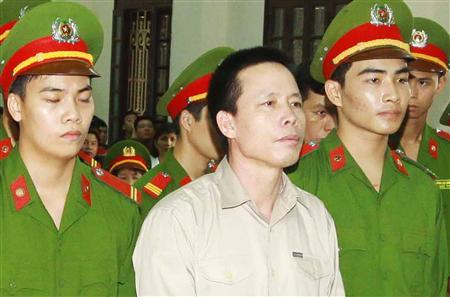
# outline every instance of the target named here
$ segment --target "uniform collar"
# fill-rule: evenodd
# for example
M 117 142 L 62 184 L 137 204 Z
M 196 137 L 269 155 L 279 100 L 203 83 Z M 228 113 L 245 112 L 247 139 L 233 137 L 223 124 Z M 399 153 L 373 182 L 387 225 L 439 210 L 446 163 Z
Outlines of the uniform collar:
M 221 205 L 223 209 L 236 207 L 245 203 L 251 201 L 248 193 L 242 186 L 238 178 L 231 167 L 226 156 L 225 156 L 219 165 L 215 173 L 214 173 L 219 190 L 221 194 Z M 282 172 L 283 185 L 279 196 L 274 206 L 274 209 L 272 215 L 272 224 L 278 218 L 280 218 L 296 205 L 297 201 L 306 206 L 300 193 L 285 174 Z
M 162 165 L 166 165 L 165 166 L 169 172 L 168 172 L 175 182 L 181 186 L 186 184 L 190 182 L 191 180 L 189 176 L 185 170 L 182 166 L 176 159 L 173 153 L 173 149 L 170 149 L 166 154 L 165 158 Z
M 21 157 L 18 148 L 18 144 L 12 151 L 9 157 L 5 159 L 4 168 L 8 195 L 12 211 L 22 215 L 28 215 L 52 229 L 55 228 L 53 221 L 44 206 L 39 196 L 26 167 Z M 60 226 L 60 233 L 66 229 L 87 212 L 91 204 L 87 202 L 91 200 L 91 187 L 88 175 L 82 172 L 82 166 L 81 162 L 77 157 L 67 199 L 64 208 L 63 216 Z

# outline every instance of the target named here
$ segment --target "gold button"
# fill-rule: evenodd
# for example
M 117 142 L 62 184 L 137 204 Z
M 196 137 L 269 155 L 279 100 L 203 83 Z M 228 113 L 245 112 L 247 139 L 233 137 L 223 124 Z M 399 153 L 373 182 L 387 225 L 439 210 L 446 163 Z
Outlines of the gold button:
M 436 146 L 434 145 L 431 146 L 431 151 L 435 152 L 436 150 Z
M 339 162 L 342 160 L 342 156 L 341 155 L 337 155 L 334 157 L 334 161 Z

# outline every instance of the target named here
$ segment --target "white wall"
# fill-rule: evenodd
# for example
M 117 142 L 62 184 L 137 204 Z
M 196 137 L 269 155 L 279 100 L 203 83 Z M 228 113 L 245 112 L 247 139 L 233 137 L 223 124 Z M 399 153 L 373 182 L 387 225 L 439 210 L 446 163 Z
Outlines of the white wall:
M 238 49 L 254 46 L 262 44 L 263 38 L 264 10 L 264 0 L 217 0 L 213 1 L 209 0 L 173 0 L 172 35 L 170 71 L 170 83 L 179 75 L 182 70 L 200 55 L 210 49 L 219 46 L 228 46 Z

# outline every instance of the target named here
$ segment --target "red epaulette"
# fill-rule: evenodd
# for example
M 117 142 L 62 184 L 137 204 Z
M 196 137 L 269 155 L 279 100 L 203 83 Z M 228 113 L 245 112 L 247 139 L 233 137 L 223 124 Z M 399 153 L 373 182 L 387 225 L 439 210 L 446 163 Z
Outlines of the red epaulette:
M 317 150 L 319 148 L 319 144 L 313 141 L 311 141 L 307 143 L 304 143 L 302 147 L 299 155 L 300 157 L 301 158 L 306 155 L 313 151 Z
M 450 133 L 448 133 L 445 131 L 438 129 L 436 131 L 438 135 L 442 138 L 443 138 L 448 141 L 450 141 Z
M 141 203 L 141 192 L 132 186 L 121 180 L 115 176 L 104 170 L 100 168 L 92 168 L 94 175 L 105 183 L 123 194 L 127 197 L 139 204 Z
M 0 140 L 0 160 L 4 159 L 5 158 L 9 155 L 12 150 L 12 143 L 10 138 L 9 137 L 2 140 Z
M 87 164 L 91 167 L 94 168 L 101 168 L 101 166 L 100 162 L 97 161 L 88 154 L 85 152 L 81 150 L 80 152 L 79 150 L 78 156 Z
M 171 180 L 171 176 L 168 173 L 164 172 L 159 172 L 146 184 L 144 185 L 143 190 L 144 191 L 148 194 L 155 199 L 159 197 L 163 190 L 167 187 Z

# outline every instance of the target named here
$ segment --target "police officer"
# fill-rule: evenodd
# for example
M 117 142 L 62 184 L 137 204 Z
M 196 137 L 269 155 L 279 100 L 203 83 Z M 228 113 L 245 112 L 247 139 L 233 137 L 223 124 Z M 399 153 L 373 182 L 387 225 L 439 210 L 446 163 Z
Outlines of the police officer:
M 426 122 L 428 113 L 435 97 L 446 87 L 450 47 L 450 40 L 448 32 L 441 26 L 432 20 L 420 17 L 415 17 L 410 43 L 411 51 L 416 59 L 409 64 L 411 69 L 410 73 L 411 77 L 410 82 L 412 96 L 409 102 L 407 115 L 401 129 L 390 139 L 392 149 L 398 149 L 398 153 L 404 154 L 428 168 L 437 176 L 436 183 L 442 191 L 445 219 L 450 221 L 450 134 L 444 131 L 430 127 Z M 447 222 L 447 237 L 450 238 L 450 226 Z
M 114 175 L 128 184 L 132 185 L 144 175 L 148 170 L 150 166 L 150 154 L 145 145 L 137 141 L 128 139 L 114 143 L 109 149 L 105 159 L 105 168 Z
M 220 156 L 211 127 L 207 106 L 207 94 L 209 83 L 212 73 L 223 59 L 233 51 L 230 47 L 218 47 L 205 53 L 187 67 L 179 76 L 169 88 L 158 103 L 158 113 L 164 115 L 170 115 L 174 122 L 178 132 L 176 145 L 173 150 L 168 151 L 163 161 L 144 175 L 135 186 L 144 193 L 141 207 L 141 212 L 144 217 L 157 201 L 168 194 L 204 174 L 211 159 L 216 159 Z
M 316 148 L 302 158 L 290 176 L 294 183 L 321 198 L 335 220 L 340 248 L 340 266 L 347 295 L 412 296 L 445 296 L 447 284 L 447 246 L 441 195 L 433 180 L 412 161 L 405 161 L 396 153 L 388 149 L 388 136 L 398 130 L 405 115 L 410 94 L 407 60 L 411 59 L 408 42 L 412 27 L 412 15 L 404 1 L 379 1 L 355 0 L 342 9 L 329 26 L 314 57 L 311 73 L 316 80 L 324 83 L 327 96 L 337 108 L 339 124 L 336 131 L 331 132 Z
M 9 155 L 0 161 L 0 295 L 79 296 L 135 296 L 134 274 L 131 259 L 140 219 L 137 204 L 123 195 L 131 189 L 101 169 L 92 169 L 81 162 L 76 156 L 83 142 L 94 112 L 94 102 L 92 96 L 91 78 L 98 76 L 92 66 L 100 54 L 103 41 L 103 33 L 100 23 L 92 12 L 80 4 L 65 2 L 53 2 L 37 6 L 28 12 L 17 22 L 0 48 L 0 80 L 6 108 L 20 130 L 18 144 Z

